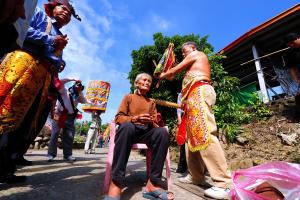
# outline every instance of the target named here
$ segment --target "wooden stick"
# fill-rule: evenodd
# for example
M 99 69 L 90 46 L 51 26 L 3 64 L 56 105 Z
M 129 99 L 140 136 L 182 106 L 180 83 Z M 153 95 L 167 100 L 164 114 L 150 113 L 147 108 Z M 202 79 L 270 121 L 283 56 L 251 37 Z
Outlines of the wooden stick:
M 287 48 L 281 49 L 279 50 L 265 55 L 257 58 L 255 59 L 250 60 L 239 65 L 242 66 L 255 61 L 269 56 L 282 52 L 290 49 L 290 47 L 285 47 Z
M 156 68 L 157 64 L 155 60 L 154 60 L 152 60 L 152 61 Z
M 159 79 L 155 87 L 157 89 L 159 87 L 161 79 L 160 81 Z M 155 60 L 152 60 L 153 63 L 156 69 L 157 65 L 157 64 Z
M 153 99 L 152 100 L 158 105 L 168 107 L 174 108 L 178 109 L 176 108 L 181 108 L 181 105 L 178 104 L 173 102 L 163 100 Z

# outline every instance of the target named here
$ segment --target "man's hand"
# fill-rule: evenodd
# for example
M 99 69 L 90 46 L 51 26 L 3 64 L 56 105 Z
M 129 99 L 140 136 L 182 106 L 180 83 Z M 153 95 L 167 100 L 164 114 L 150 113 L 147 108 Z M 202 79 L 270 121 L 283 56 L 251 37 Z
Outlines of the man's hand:
M 180 107 L 181 105 L 181 110 L 184 111 L 185 111 L 186 107 L 186 101 L 182 101 L 184 102 L 181 102 Z
M 53 120 L 58 121 L 59 119 L 59 115 L 57 114 L 53 114 Z
M 67 35 L 58 35 L 56 36 L 55 37 L 54 42 L 53 47 L 54 45 L 55 50 L 63 50 L 67 44 L 68 42 L 68 40 Z
M 158 77 L 158 79 L 164 79 L 164 78 L 170 81 L 174 79 L 175 75 L 176 74 L 165 72 L 161 73 Z
M 12 24 L 19 18 L 26 19 L 24 4 L 24 0 L 3 0 L 5 1 L 3 4 L 2 8 L 0 8 L 0 23 L 4 22 L 5 23 Z
M 150 123 L 154 122 L 153 121 L 152 116 L 151 118 L 150 114 L 139 114 L 141 115 L 134 116 L 132 119 L 133 122 Z
M 178 119 L 177 124 L 180 125 L 182 120 L 181 121 L 181 117 L 178 117 Z

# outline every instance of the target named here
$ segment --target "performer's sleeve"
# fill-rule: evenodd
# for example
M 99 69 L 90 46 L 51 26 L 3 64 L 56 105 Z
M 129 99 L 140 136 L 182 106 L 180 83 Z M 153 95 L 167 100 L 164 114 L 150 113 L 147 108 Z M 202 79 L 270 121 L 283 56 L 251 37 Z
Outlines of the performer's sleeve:
M 25 40 L 36 44 L 47 45 L 53 45 L 55 36 L 50 35 L 40 30 L 41 27 L 46 26 L 47 28 L 47 23 L 45 26 L 45 16 L 40 9 L 36 9 L 35 13 L 30 23 L 30 26 L 27 32 L 26 38 Z M 47 22 L 47 19 L 46 20 Z
M 125 122 L 133 122 L 131 121 L 133 116 L 129 116 L 129 107 L 130 99 L 129 95 L 126 95 L 122 100 L 121 104 L 120 105 L 117 113 L 115 117 L 115 123 L 117 124 L 121 124 Z

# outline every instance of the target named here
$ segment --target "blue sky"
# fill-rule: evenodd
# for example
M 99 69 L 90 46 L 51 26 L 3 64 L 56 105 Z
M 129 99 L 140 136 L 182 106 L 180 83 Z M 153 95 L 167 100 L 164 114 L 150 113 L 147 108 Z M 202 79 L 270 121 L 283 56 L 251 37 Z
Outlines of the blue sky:
M 220 50 L 246 32 L 300 2 L 296 0 L 282 0 L 278 1 L 270 0 L 206 0 L 175 0 L 169 1 L 147 0 L 130 0 L 126 1 L 114 0 L 72 0 L 78 14 L 82 17 L 82 22 L 73 19 L 70 24 L 63 28 L 63 33 L 67 34 L 69 38 L 69 43 L 64 52 L 64 58 L 67 63 L 67 67 L 60 77 L 69 77 L 80 78 L 86 84 L 91 80 L 102 80 L 111 83 L 111 90 L 107 110 L 102 116 L 104 123 L 111 121 L 114 117 L 123 96 L 129 92 L 130 85 L 127 79 L 128 73 L 131 69 L 131 51 L 139 48 L 144 45 L 153 45 L 152 35 L 157 32 L 161 32 L 165 35 L 170 36 L 177 34 L 181 35 L 194 33 L 202 36 L 209 35 L 208 41 L 214 46 L 216 52 Z M 84 118 L 88 120 L 91 117 L 85 113 Z M 46 2 L 39 0 L 39 6 Z

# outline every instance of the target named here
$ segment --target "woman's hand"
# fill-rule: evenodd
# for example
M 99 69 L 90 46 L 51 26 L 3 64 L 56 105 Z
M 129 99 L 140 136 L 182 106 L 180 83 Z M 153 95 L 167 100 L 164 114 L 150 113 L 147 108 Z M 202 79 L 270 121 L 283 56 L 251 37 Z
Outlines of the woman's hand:
M 153 121 L 152 116 L 151 118 L 150 114 L 141 114 L 136 116 L 135 115 L 132 119 L 132 122 L 136 122 L 147 123 L 152 123 Z

